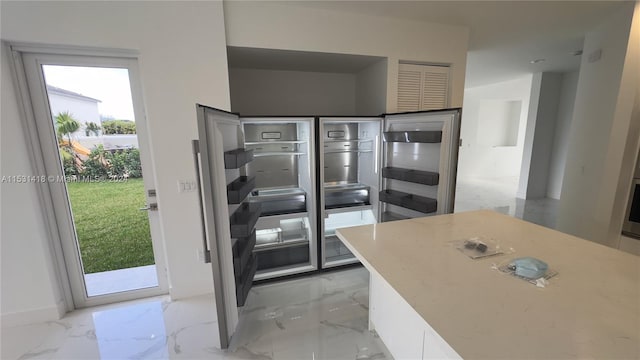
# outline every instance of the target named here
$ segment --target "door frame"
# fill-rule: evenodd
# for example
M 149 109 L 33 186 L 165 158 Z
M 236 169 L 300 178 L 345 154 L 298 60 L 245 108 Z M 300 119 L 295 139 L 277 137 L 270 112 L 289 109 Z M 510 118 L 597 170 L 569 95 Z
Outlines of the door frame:
M 57 152 L 51 152 L 50 148 L 57 145 L 53 126 L 40 126 L 43 116 L 52 123 L 43 71 L 39 68 L 43 63 L 55 65 L 126 68 L 129 73 L 132 100 L 138 131 L 138 137 L 145 189 L 155 188 L 155 171 L 151 152 L 139 71 L 137 53 L 132 51 L 27 44 L 9 43 L 18 93 L 18 99 L 22 107 L 24 119 L 23 123 L 35 174 L 44 174 L 59 179 L 64 176 Z M 39 185 L 40 199 L 48 233 L 48 246 L 53 259 L 58 286 L 66 311 L 79 308 L 129 300 L 168 293 L 168 283 L 164 250 L 164 241 L 158 211 L 149 214 L 151 236 L 158 281 L 158 287 L 87 297 L 86 289 L 76 234 L 65 182 L 48 181 Z M 37 71 L 37 79 L 29 79 L 27 71 Z M 147 202 L 155 199 L 146 193 Z

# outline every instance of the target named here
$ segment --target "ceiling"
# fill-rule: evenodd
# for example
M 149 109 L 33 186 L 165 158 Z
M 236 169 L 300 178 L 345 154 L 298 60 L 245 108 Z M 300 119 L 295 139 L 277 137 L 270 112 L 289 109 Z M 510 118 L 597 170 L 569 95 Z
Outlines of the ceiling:
M 285 2 L 290 6 L 300 6 L 378 16 L 393 17 L 416 21 L 425 21 L 470 27 L 470 36 L 466 80 L 466 87 L 472 87 L 511 79 L 529 73 L 544 71 L 567 71 L 579 69 L 580 57 L 570 53 L 582 49 L 584 34 L 595 26 L 607 15 L 624 4 L 620 1 L 401 1 L 327 1 L 295 1 Z M 230 59 L 240 62 L 245 61 L 246 49 L 238 53 L 231 52 Z M 345 67 L 352 66 L 357 67 L 371 59 L 352 58 L 353 62 Z M 272 56 L 272 66 L 276 66 L 278 56 L 275 52 Z M 547 59 L 542 63 L 531 64 L 532 59 Z M 334 67 L 339 70 L 341 66 L 336 56 Z M 301 54 L 300 60 L 310 55 Z M 332 54 L 327 54 L 330 64 Z M 305 61 L 314 61 L 307 57 Z M 344 70 L 336 72 L 350 72 Z

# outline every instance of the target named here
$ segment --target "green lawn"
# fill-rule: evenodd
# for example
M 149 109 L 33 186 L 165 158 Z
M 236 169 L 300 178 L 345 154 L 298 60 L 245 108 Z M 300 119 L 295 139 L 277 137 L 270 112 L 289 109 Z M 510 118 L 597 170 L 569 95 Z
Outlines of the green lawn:
M 85 273 L 92 273 L 154 264 L 154 260 L 147 213 L 138 209 L 146 205 L 145 190 L 141 179 L 129 179 L 125 182 L 97 182 L 93 183 L 85 182 L 68 183 L 68 187 Z

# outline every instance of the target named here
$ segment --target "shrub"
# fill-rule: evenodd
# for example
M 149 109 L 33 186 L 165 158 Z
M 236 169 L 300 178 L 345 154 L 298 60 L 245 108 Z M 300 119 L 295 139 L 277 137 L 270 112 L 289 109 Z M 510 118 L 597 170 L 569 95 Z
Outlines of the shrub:
M 105 155 L 106 151 L 102 145 L 98 145 L 96 148 L 92 149 L 90 155 L 89 153 L 88 159 L 83 162 L 83 168 L 80 175 L 91 177 L 103 178 L 107 177 L 108 163 L 106 160 Z
M 128 120 L 108 120 L 102 122 L 103 134 L 107 135 L 122 134 L 136 134 L 136 123 Z
M 138 149 L 126 149 L 110 151 L 103 150 L 105 149 L 100 145 L 92 150 L 87 160 L 84 161 L 81 175 L 91 177 L 106 178 L 111 176 L 135 178 L 142 177 L 142 172 L 140 158 L 140 154 Z
M 114 151 L 108 154 L 106 157 L 110 165 L 109 174 L 116 176 L 122 176 L 127 175 L 128 177 L 135 178 L 142 176 L 140 157 L 138 149 L 124 149 Z

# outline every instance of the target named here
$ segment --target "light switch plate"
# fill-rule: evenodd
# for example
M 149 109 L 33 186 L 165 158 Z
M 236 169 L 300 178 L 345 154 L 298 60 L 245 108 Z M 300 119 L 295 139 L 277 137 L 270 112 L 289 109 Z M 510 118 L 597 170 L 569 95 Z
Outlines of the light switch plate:
M 192 192 L 197 190 L 197 185 L 195 181 L 191 180 L 178 180 L 178 190 L 180 193 L 187 192 Z

